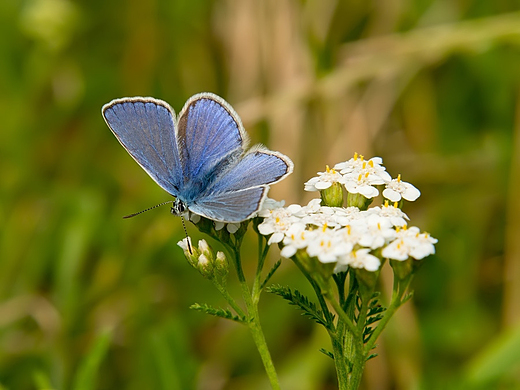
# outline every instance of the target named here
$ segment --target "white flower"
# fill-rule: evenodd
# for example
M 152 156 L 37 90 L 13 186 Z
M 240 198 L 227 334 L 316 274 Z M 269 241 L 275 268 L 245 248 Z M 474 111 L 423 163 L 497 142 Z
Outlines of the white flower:
M 344 242 L 349 243 L 353 246 L 358 245 L 363 236 L 367 233 L 368 227 L 365 219 L 359 219 L 353 220 L 350 224 L 340 229 L 336 230 L 335 234 Z
M 335 273 L 346 271 L 348 267 L 357 268 L 363 268 L 369 271 L 377 271 L 380 266 L 380 260 L 376 256 L 369 254 L 370 250 L 365 248 L 352 251 L 347 254 L 339 259 L 337 264 L 334 270 Z
M 409 255 L 416 260 L 424 259 L 423 258 L 435 253 L 435 249 L 434 245 L 439 241 L 432 237 L 427 232 L 419 234 L 418 232 L 415 236 L 415 242 L 412 244 L 413 248 Z
M 398 177 L 387 184 L 385 189 L 383 192 L 383 196 L 393 202 L 399 202 L 403 198 L 408 201 L 415 201 L 420 195 L 420 191 L 416 187 L 409 183 L 401 181 L 401 176 L 399 173 Z
M 306 215 L 301 218 L 302 223 L 309 225 L 322 226 L 337 227 L 342 226 L 338 223 L 336 214 L 334 208 L 329 207 L 325 206 L 322 206 L 314 212 Z
M 341 174 L 345 174 L 361 170 L 363 165 L 366 161 L 362 155 L 355 153 L 354 157 L 349 160 L 345 162 L 339 163 L 334 166 L 334 170 L 339 170 Z M 373 158 L 368 161 L 373 161 L 374 164 L 382 164 L 382 159 L 378 157 Z
M 370 214 L 366 219 L 366 224 L 367 228 L 365 233 L 360 237 L 359 244 L 362 246 L 373 249 L 379 248 L 383 246 L 392 240 L 396 237 L 396 231 L 392 228 L 392 224 L 389 219 L 379 216 L 375 214 Z
M 321 207 L 321 198 L 317 198 L 315 199 L 311 199 L 306 206 L 292 205 L 288 206 L 289 211 L 294 215 L 298 217 L 302 218 L 309 214 L 315 213 L 319 211 Z
M 335 213 L 335 217 L 337 222 L 340 226 L 346 226 L 350 224 L 353 220 L 360 218 L 360 211 L 357 207 L 353 206 L 345 208 L 337 207 L 333 208 Z
M 342 181 L 342 175 L 334 169 L 330 169 L 328 165 L 326 167 L 326 172 L 318 172 L 318 176 L 312 178 L 304 184 L 305 186 L 305 191 L 318 191 L 326 189 L 332 186 L 333 183 Z
M 258 216 L 266 217 L 269 213 L 269 211 L 281 208 L 285 205 L 285 200 L 277 201 L 271 198 L 267 198 L 263 201 L 262 205 L 257 213 Z
M 382 250 L 382 255 L 387 258 L 403 261 L 411 257 L 417 260 L 419 260 L 431 254 L 435 253 L 435 249 L 434 245 L 438 240 L 432 237 L 427 233 L 422 233 L 421 235 L 419 228 L 415 227 L 401 229 L 396 232 L 397 238 Z
M 370 209 L 367 211 L 375 213 L 390 220 L 393 226 L 402 227 L 406 225 L 409 218 L 405 213 L 395 205 L 389 205 L 388 201 L 385 201 L 385 204 L 381 208 L 377 206 Z
M 369 199 L 376 197 L 379 193 L 378 189 L 373 186 L 378 185 L 385 184 L 384 180 L 377 176 L 368 172 L 365 173 L 355 174 L 348 174 L 344 176 L 344 183 L 345 187 L 349 193 L 358 193 Z
M 315 231 L 309 231 L 305 229 L 305 225 L 301 223 L 294 223 L 286 232 L 283 241 L 284 246 L 281 251 L 281 256 L 287 258 L 291 257 L 300 249 L 306 248 L 309 242 L 313 239 L 316 234 Z
M 290 227 L 293 223 L 298 221 L 299 219 L 291 214 L 290 211 L 285 208 L 278 208 L 280 209 L 270 210 L 267 216 L 262 223 L 258 225 L 259 232 L 263 235 L 271 235 L 268 241 L 268 244 L 277 243 L 282 241 L 285 233 Z
M 382 255 L 383 257 L 395 260 L 403 261 L 408 259 L 411 248 L 404 239 L 404 238 L 400 237 L 393 241 L 387 246 L 382 250 Z
M 307 249 L 307 253 L 312 257 L 317 257 L 320 262 L 327 263 L 336 262 L 338 258 L 345 255 L 351 251 L 353 247 L 352 244 L 341 240 L 339 236 L 325 226 L 324 228 L 315 230 L 316 234 L 308 244 Z

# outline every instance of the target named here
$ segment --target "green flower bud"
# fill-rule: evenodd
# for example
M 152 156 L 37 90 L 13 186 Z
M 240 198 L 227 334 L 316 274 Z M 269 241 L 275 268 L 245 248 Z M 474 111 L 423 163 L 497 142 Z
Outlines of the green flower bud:
M 352 206 L 356 207 L 360 210 L 367 210 L 369 205 L 372 203 L 373 199 L 369 199 L 358 193 L 348 193 L 347 196 L 347 207 L 352 207 Z
M 220 251 L 218 251 L 216 255 L 215 264 L 215 273 L 223 279 L 227 276 L 229 269 L 229 265 L 226 257 L 224 253 Z
M 197 267 L 196 267 L 201 274 L 206 278 L 211 279 L 213 278 L 214 264 L 214 262 L 203 253 L 201 253 L 198 259 Z
M 343 185 L 338 182 L 335 182 L 328 188 L 320 191 L 320 195 L 322 200 L 322 205 L 332 207 L 343 207 Z

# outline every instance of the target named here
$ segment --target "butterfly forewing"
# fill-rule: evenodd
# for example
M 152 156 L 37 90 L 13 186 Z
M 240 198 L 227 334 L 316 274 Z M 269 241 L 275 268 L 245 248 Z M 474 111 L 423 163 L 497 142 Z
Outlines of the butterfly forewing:
M 230 165 L 234 164 L 243 152 L 244 145 L 248 142 L 240 120 L 231 107 L 222 99 L 212 94 L 205 93 L 193 96 L 185 105 L 179 117 L 178 130 L 178 142 L 180 146 L 180 155 L 184 170 L 184 183 L 187 187 L 186 192 L 188 196 L 189 192 L 188 187 L 194 186 L 193 192 L 201 191 L 200 185 L 206 187 L 223 171 Z
M 178 190 L 182 182 L 182 172 L 175 132 L 175 117 L 172 109 L 167 103 L 156 99 L 136 97 L 119 99 L 114 100 L 103 107 L 102 112 L 106 122 L 119 141 L 128 152 L 155 181 L 164 189 L 172 195 L 178 195 Z

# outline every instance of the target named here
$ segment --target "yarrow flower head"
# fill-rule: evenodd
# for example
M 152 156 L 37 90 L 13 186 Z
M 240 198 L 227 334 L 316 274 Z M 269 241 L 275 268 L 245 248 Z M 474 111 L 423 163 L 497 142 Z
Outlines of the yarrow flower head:
M 435 252 L 434 244 L 438 241 L 427 233 L 421 233 L 417 227 L 407 228 L 409 218 L 399 207 L 401 198 L 407 200 L 416 200 L 420 193 L 413 185 L 401 181 L 399 176 L 393 181 L 382 164 L 382 158 L 376 157 L 367 160 L 356 154 L 353 158 L 343 163 L 336 164 L 333 169 L 328 168 L 305 183 L 305 191 L 320 191 L 322 195 L 321 199 L 313 199 L 305 207 L 295 204 L 284 207 L 284 203 L 270 202 L 270 206 L 259 211 L 258 215 L 265 219 L 257 226 L 260 233 L 269 237 L 268 244 L 278 243 L 281 247 L 281 257 L 290 258 L 300 253 L 315 259 L 322 264 L 335 263 L 334 272 L 343 272 L 351 268 L 363 269 L 370 272 L 378 271 L 385 258 L 396 260 L 405 260 L 409 258 L 419 260 Z M 344 185 L 348 193 L 347 207 L 331 207 L 322 193 L 335 185 Z M 370 200 L 379 194 L 378 186 L 386 185 L 384 196 L 395 203 L 390 205 L 387 199 L 383 205 L 360 209 L 359 203 L 348 204 L 352 194 Z M 399 200 L 394 194 L 399 193 Z

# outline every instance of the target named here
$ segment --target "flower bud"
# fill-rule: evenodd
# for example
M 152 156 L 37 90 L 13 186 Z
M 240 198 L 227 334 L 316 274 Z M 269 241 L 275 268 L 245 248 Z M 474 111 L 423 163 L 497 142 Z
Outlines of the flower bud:
M 198 258 L 197 266 L 196 267 L 201 274 L 206 278 L 211 279 L 213 276 L 214 266 L 214 262 L 211 261 L 211 258 L 207 257 L 206 254 L 203 253 L 202 252 Z
M 371 197 L 370 199 L 358 193 L 350 193 L 350 191 L 347 195 L 347 207 L 356 207 L 360 210 L 367 210 L 369 205 L 372 203 L 373 199 Z
M 331 186 L 325 189 L 320 191 L 320 195 L 322 200 L 322 205 L 332 207 L 343 207 L 343 185 L 338 182 L 334 182 Z
M 220 251 L 218 251 L 216 255 L 215 264 L 215 273 L 222 278 L 226 277 L 228 273 L 229 267 L 229 266 L 228 262 L 224 253 Z
M 208 259 L 211 259 L 213 257 L 213 253 L 206 240 L 202 239 L 198 241 L 198 248 L 200 252 L 201 253 L 205 255 Z
M 197 248 L 193 247 L 193 245 L 190 237 L 187 237 L 177 243 L 178 246 L 182 248 L 185 255 L 185 256 L 189 262 L 193 265 L 197 264 L 199 255 L 200 255 L 200 251 Z

